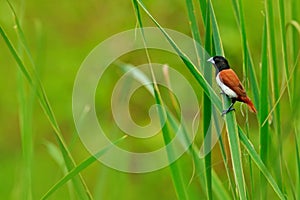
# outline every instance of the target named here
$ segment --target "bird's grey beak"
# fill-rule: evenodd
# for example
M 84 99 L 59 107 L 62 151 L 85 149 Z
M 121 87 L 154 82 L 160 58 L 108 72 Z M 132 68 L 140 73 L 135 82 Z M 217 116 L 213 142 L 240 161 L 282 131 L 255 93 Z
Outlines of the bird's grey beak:
M 213 64 L 215 64 L 214 59 L 213 61 L 213 57 L 212 57 L 207 60 L 207 61 Z

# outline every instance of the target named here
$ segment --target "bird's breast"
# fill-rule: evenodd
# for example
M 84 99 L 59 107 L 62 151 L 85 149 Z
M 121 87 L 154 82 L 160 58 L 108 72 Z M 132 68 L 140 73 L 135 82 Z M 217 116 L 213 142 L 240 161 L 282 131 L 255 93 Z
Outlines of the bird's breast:
M 237 92 L 235 92 L 223 83 L 219 76 L 219 72 L 216 77 L 216 81 L 219 86 L 221 89 L 228 97 L 232 98 L 236 98 L 239 96 L 235 93 Z

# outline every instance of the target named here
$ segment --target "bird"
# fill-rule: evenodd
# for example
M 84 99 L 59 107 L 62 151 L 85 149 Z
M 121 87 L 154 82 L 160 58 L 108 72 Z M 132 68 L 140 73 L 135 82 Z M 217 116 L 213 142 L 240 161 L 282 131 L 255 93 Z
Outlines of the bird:
M 245 90 L 241 82 L 235 72 L 231 69 L 227 60 L 222 56 L 214 56 L 206 60 L 211 63 L 212 63 L 216 70 L 216 81 L 222 92 L 220 93 L 224 94 L 231 99 L 231 103 L 228 109 L 224 110 L 223 109 L 222 116 L 230 112 L 235 109 L 233 107 L 236 101 L 242 102 L 248 105 L 250 111 L 254 113 L 257 113 L 257 111 L 251 100 L 247 95 Z

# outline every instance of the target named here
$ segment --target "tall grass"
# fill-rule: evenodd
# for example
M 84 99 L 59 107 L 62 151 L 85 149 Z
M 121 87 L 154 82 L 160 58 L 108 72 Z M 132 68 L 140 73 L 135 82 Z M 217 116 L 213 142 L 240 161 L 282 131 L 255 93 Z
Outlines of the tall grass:
M 268 128 L 269 130 L 268 124 L 262 124 L 264 123 L 264 119 L 267 117 L 268 113 L 268 87 L 269 75 L 267 53 L 267 41 L 266 24 L 266 20 L 264 23 L 262 45 L 262 53 L 261 58 L 262 56 L 261 69 L 261 80 L 260 95 L 260 102 L 259 109 L 260 107 L 259 117 L 260 148 L 260 156 L 263 162 L 267 164 L 268 157 L 269 135 L 269 133 Z M 264 177 L 260 177 L 260 185 L 261 183 L 262 187 L 260 190 L 261 198 L 264 198 L 266 195 L 266 186 Z
M 204 138 L 209 137 L 208 141 L 211 141 L 212 130 L 210 125 L 211 123 L 211 103 L 209 97 L 203 92 L 203 128 Z M 202 45 L 197 19 L 194 6 L 192 0 L 186 0 L 186 5 L 189 18 L 192 35 L 196 43 Z M 206 185 L 207 189 L 206 190 L 208 199 L 212 199 L 212 182 L 211 155 L 210 151 L 205 157 L 205 175 Z M 203 52 L 199 49 L 199 45 L 195 45 L 196 50 L 198 58 L 198 65 L 202 67 L 202 71 L 204 71 L 204 76 L 210 85 L 211 83 L 211 68 L 204 68 L 200 63 L 200 58 L 204 56 L 200 54 Z M 206 34 L 205 42 L 205 47 L 206 51 L 211 52 L 212 41 L 206 38 L 209 37 L 209 34 Z M 204 144 L 204 149 L 211 149 L 211 142 L 209 142 Z M 206 9 L 206 8 L 202 10 L 202 18 L 205 22 L 206 19 L 206 12 L 203 12 Z M 208 27 L 206 27 L 206 33 L 210 33 L 210 25 L 211 24 L 207 23 Z
M 234 174 L 238 192 L 239 198 L 246 199 L 246 185 L 243 170 L 241 156 L 241 149 L 239 145 L 238 132 L 236 121 L 234 114 L 231 113 L 226 115 L 226 124 L 229 141 L 230 150 L 233 164 Z M 190 70 L 204 90 L 209 87 L 206 81 L 202 79 L 202 75 L 199 76 L 199 72 L 200 73 L 178 48 L 174 42 L 163 29 L 159 24 L 148 11 L 145 6 L 140 0 L 135 0 L 135 6 L 138 2 L 141 7 L 146 13 L 162 32 L 176 51 L 186 65 Z M 280 190 L 276 183 L 265 166 L 262 162 L 253 148 L 250 148 L 249 144 L 251 144 L 244 136 L 240 128 L 240 136 L 244 142 L 245 147 L 248 151 L 255 162 L 266 177 L 280 198 L 284 198 L 284 196 Z M 208 6 L 211 18 L 212 28 L 214 43 L 214 48 L 217 55 L 224 55 L 221 41 L 217 23 L 214 12 L 211 2 L 208 2 Z M 223 100 L 225 108 L 229 106 L 229 102 L 226 98 Z M 249 51 L 245 49 L 246 53 L 245 59 L 251 61 L 251 58 L 246 58 L 249 57 Z M 254 73 L 253 69 L 249 69 L 252 71 L 252 79 L 256 83 L 255 73 Z M 254 85 L 256 91 L 255 95 L 257 100 L 259 98 L 258 94 L 258 90 L 255 84 Z M 189 17 L 193 20 L 193 16 L 191 13 Z M 239 20 L 243 19 L 239 13 Z M 245 42 L 243 47 L 247 47 L 247 43 Z M 215 99 L 211 99 L 217 102 L 220 100 Z M 192 21 L 192 28 L 195 28 Z M 244 29 L 241 29 L 245 36 Z M 192 13 L 193 9 L 188 9 Z M 192 31 L 194 35 L 197 31 Z M 209 185 L 207 191 L 209 195 Z M 244 40 L 246 38 L 244 35 Z M 240 10 L 237 12 L 241 12 Z M 258 102 L 258 100 L 255 101 Z
M 19 71 L 17 75 L 18 87 L 19 111 L 20 131 L 21 135 L 23 159 L 22 174 L 22 193 L 20 196 L 25 199 L 32 199 L 32 172 L 33 150 L 33 144 L 32 140 L 33 136 L 32 117 L 33 107 L 35 99 L 33 94 L 34 90 L 30 90 L 26 95 L 26 84 L 24 80 L 21 72 Z M 21 2 L 21 19 L 24 13 L 24 2 Z M 19 47 L 19 52 L 23 52 L 22 49 L 22 45 L 19 40 L 18 49 Z
M 0 27 L 0 34 L 10 51 L 18 66 L 20 71 L 25 78 L 31 88 L 32 91 L 35 91 L 35 94 L 40 102 L 41 106 L 49 120 L 54 130 L 55 136 L 58 142 L 60 150 L 63 156 L 67 169 L 71 170 L 75 165 L 73 158 L 68 149 L 62 136 L 61 130 L 60 129 L 45 92 L 36 70 L 32 56 L 28 46 L 21 26 L 18 18 L 14 10 L 12 5 L 8 2 L 15 20 L 17 34 L 21 45 L 29 58 L 31 62 L 30 64 L 31 68 L 25 65 L 23 60 L 18 53 L 1 26 Z M 78 196 L 83 199 L 91 199 L 90 193 L 82 177 L 80 175 L 73 178 L 73 182 L 75 187 L 75 190 Z M 30 107 L 25 107 L 26 101 L 23 97 L 24 97 L 23 91 L 20 88 L 20 100 L 21 108 L 25 109 L 25 108 L 29 109 Z M 30 119 L 30 116 L 33 110 L 24 110 L 23 115 L 27 118 L 25 119 Z M 24 148 L 30 144 L 30 137 L 24 144 Z M 21 127 L 24 133 L 23 134 L 31 134 L 28 131 L 24 132 L 27 128 L 25 127 Z M 27 121 L 25 126 L 29 126 L 31 122 Z M 28 155 L 27 150 L 23 152 Z M 21 88 L 25 86 L 20 85 Z M 29 136 L 31 135 L 26 135 L 26 137 Z M 29 160 L 30 158 L 25 159 Z
M 272 83 L 273 99 L 275 103 L 279 98 L 280 89 L 279 86 L 279 79 L 278 75 L 279 71 L 279 60 L 277 56 L 277 51 L 276 44 L 277 46 L 277 41 L 275 37 L 275 31 L 274 10 L 274 6 L 273 1 L 267 0 L 265 1 L 266 7 L 266 11 L 268 42 L 268 47 L 270 50 L 269 55 L 270 53 L 270 57 L 269 62 L 271 67 L 272 65 Z M 282 176 L 282 146 L 281 142 L 279 142 L 278 147 L 278 151 L 279 159 L 277 160 L 276 167 L 276 171 L 277 175 L 276 176 L 279 186 L 283 189 Z M 282 141 L 281 126 L 280 104 L 279 102 L 275 107 L 274 114 L 274 119 L 276 133 L 279 140 L 280 141 Z
M 231 112 L 225 116 L 226 127 L 229 144 L 233 167 L 233 172 L 238 193 L 239 197 L 242 199 L 246 199 L 246 194 L 245 179 L 243 173 L 242 163 L 241 156 L 241 152 L 238 139 L 238 136 L 236 120 L 235 116 L 233 112 Z M 210 13 L 212 26 L 212 35 L 214 39 L 214 46 L 216 55 L 224 55 L 224 52 L 218 27 L 216 18 L 214 12 L 213 6 L 211 2 L 209 0 L 209 4 L 208 8 Z M 229 107 L 230 103 L 230 102 L 228 98 L 224 96 L 223 99 L 223 108 L 225 109 Z M 208 20 L 207 23 L 211 23 Z
M 231 3 L 241 37 L 242 65 L 245 82 L 245 86 L 255 105 L 258 110 L 257 118 L 258 130 L 256 130 L 256 121 L 254 115 L 246 113 L 246 126 L 239 124 L 237 120 L 238 112 L 230 112 L 224 117 L 227 145 L 222 134 L 219 140 L 221 154 L 227 175 L 220 174 L 214 167 L 213 159 L 214 151 L 200 159 L 197 143 L 192 143 L 187 152 L 189 158 L 194 164 L 195 177 L 191 179 L 190 184 L 186 181 L 188 175 L 180 160 L 170 164 L 168 174 L 171 178 L 174 190 L 178 199 L 198 199 L 202 197 L 209 199 L 256 199 L 277 198 L 281 199 L 300 198 L 300 176 L 299 127 L 299 116 L 296 112 L 290 115 L 292 127 L 287 134 L 283 129 L 283 101 L 286 93 L 289 105 L 290 112 L 295 112 L 298 108 L 300 99 L 298 90 L 297 79 L 299 63 L 299 43 L 292 41 L 299 41 L 300 26 L 298 21 L 299 15 L 295 6 L 287 6 L 281 1 L 265 0 L 262 18 L 263 22 L 263 28 L 261 44 L 261 58 L 259 63 L 255 63 L 250 49 L 246 17 L 242 0 L 232 0 Z M 69 192 L 75 192 L 78 199 L 93 199 L 89 188 L 80 173 L 90 166 L 110 149 L 112 145 L 106 147 L 77 165 L 66 143 L 37 71 L 39 61 L 34 60 L 19 19 L 12 5 L 8 2 L 15 20 L 18 49 L 9 38 L 4 27 L 0 26 L 0 34 L 18 67 L 18 90 L 20 127 L 24 165 L 24 173 L 22 199 L 31 199 L 34 188 L 31 177 L 33 172 L 32 161 L 34 153 L 32 123 L 33 108 L 35 100 L 39 102 L 53 129 L 60 155 L 63 161 L 63 165 L 67 170 L 64 176 L 43 194 L 42 199 L 47 199 L 56 191 L 63 188 L 63 185 L 71 180 L 74 189 Z M 186 10 L 190 25 L 191 34 L 195 41 L 195 51 L 198 57 L 198 63 L 193 63 L 159 23 L 159 18 L 155 18 L 145 4 L 140 0 L 133 0 L 134 11 L 137 17 L 138 24 L 142 31 L 147 24 L 145 18 L 150 19 L 173 48 L 203 92 L 202 98 L 203 116 L 201 123 L 204 133 L 203 137 L 209 137 L 213 131 L 210 126 L 215 112 L 220 112 L 230 104 L 230 100 L 225 96 L 220 97 L 211 85 L 213 70 L 209 69 L 198 68 L 204 56 L 200 49 L 199 43 L 212 55 L 224 55 L 224 49 L 219 25 L 223 19 L 218 19 L 214 7 L 214 2 L 210 0 L 200 0 L 196 3 L 191 0 L 186 0 Z M 153 97 L 158 105 L 164 143 L 167 144 L 172 140 L 171 136 L 177 131 L 180 124 L 172 112 L 166 109 L 164 100 L 158 86 L 154 84 L 151 89 L 154 89 Z M 285 155 L 289 153 L 284 148 L 293 143 L 295 155 L 291 155 L 295 161 L 286 160 Z M 174 158 L 173 151 L 170 147 L 166 152 L 170 160 Z M 121 63 L 120 68 L 127 70 L 136 68 Z M 141 71 L 137 81 L 145 81 Z M 147 60 L 150 64 L 150 52 L 146 49 Z M 123 141 L 127 136 L 117 139 L 113 144 Z M 244 159 L 244 151 L 249 156 L 248 160 Z M 186 137 L 182 143 L 188 142 L 190 138 Z M 257 143 L 250 138 L 260 138 Z M 297 172 L 293 172 L 293 163 L 296 167 Z M 174 105 L 179 116 L 178 105 Z M 293 137 L 293 141 L 287 141 L 289 137 Z M 183 134 L 188 135 L 184 127 Z M 228 183 L 229 187 L 224 186 L 224 182 Z M 291 19 L 286 13 L 291 13 Z M 200 17 L 203 23 L 198 23 Z M 144 38 L 145 48 L 147 38 Z M 223 127 L 218 127 L 220 133 Z M 209 143 L 205 148 L 210 149 Z M 225 150 L 228 145 L 229 153 Z M 144 19 L 141 14 L 146 14 Z M 281 72 L 285 75 L 280 77 Z

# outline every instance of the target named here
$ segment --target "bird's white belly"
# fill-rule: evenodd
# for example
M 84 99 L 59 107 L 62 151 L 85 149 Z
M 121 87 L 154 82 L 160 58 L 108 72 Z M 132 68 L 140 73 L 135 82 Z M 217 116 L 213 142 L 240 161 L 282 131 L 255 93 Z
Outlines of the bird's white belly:
M 231 89 L 222 82 L 219 77 L 219 74 L 217 74 L 216 79 L 217 83 L 221 89 L 228 97 L 233 98 L 237 98 L 237 94 Z

